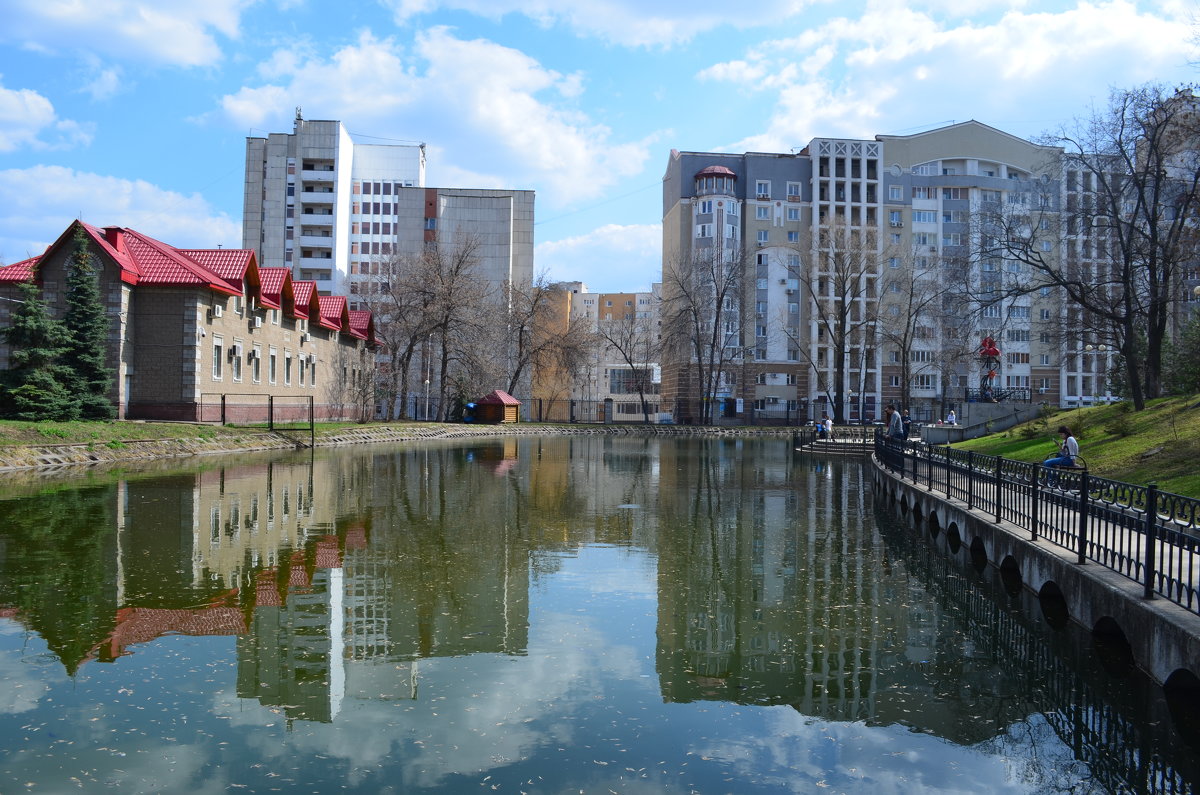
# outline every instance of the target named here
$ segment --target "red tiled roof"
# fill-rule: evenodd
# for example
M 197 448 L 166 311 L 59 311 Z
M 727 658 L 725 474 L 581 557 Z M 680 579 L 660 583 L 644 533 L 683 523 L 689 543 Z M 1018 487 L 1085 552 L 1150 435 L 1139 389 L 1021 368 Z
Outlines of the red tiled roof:
M 294 310 L 295 317 L 312 318 L 312 307 L 313 299 L 317 294 L 317 284 L 313 281 L 293 281 L 292 285 L 295 305 Z
M 730 169 L 726 167 L 717 165 L 710 165 L 696 173 L 695 177 L 708 176 L 731 176 L 736 178 L 736 174 Z
M 265 308 L 276 309 L 283 309 L 283 296 L 285 285 L 290 286 L 290 279 L 291 273 L 290 269 L 283 267 L 264 267 L 259 269 L 260 287 L 260 302 Z
M 246 249 L 179 249 L 180 253 L 212 271 L 225 280 L 244 288 L 244 281 L 249 273 L 253 271 L 252 267 L 255 263 L 254 251 Z
M 520 405 L 520 401 L 516 399 L 503 390 L 496 390 L 475 402 L 482 404 Z
M 336 330 L 340 330 L 349 326 L 346 297 L 342 296 L 319 296 L 320 326 Z
M 34 267 L 41 257 L 35 257 L 5 266 L 0 267 L 0 283 L 20 283 L 32 280 Z
M 374 340 L 374 326 L 371 312 L 364 310 L 353 310 L 349 312 L 349 317 L 350 333 L 354 336 L 372 343 Z

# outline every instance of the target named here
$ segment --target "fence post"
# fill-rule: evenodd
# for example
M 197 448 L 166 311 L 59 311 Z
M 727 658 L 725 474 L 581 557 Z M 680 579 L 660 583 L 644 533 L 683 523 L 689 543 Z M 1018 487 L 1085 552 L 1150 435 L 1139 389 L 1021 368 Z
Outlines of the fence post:
M 268 430 L 274 430 L 274 411 L 273 409 L 274 395 L 268 395 L 267 405 L 268 413 Z
M 223 427 L 226 423 L 226 396 L 223 392 L 220 397 L 220 420 Z
M 933 445 L 926 442 L 927 482 L 927 491 L 932 492 L 933 490 Z
M 974 486 L 974 459 L 973 451 L 967 451 L 967 506 L 968 510 L 973 510 Z
M 1031 523 L 1031 540 L 1036 541 L 1038 537 L 1038 530 L 1040 507 L 1040 492 L 1039 485 L 1040 471 L 1041 467 L 1035 464 L 1031 466 L 1031 507 L 1030 511 Z
M 1003 458 L 997 455 L 994 477 L 994 485 L 995 491 L 994 495 L 995 505 L 995 520 L 997 524 L 1001 522 L 1002 518 L 1002 468 Z
M 1145 575 L 1144 590 L 1144 599 L 1154 599 L 1154 581 L 1156 573 L 1157 518 L 1157 486 L 1154 482 L 1147 486 L 1144 517 L 1145 557 L 1144 571 Z
M 310 395 L 308 398 L 308 417 L 310 425 L 310 448 L 315 448 L 315 414 L 314 397 Z
M 1078 539 L 1077 564 L 1085 564 L 1088 539 L 1088 526 L 1089 504 L 1088 500 L 1089 492 L 1088 474 L 1085 469 L 1080 475 L 1080 486 L 1077 535 Z

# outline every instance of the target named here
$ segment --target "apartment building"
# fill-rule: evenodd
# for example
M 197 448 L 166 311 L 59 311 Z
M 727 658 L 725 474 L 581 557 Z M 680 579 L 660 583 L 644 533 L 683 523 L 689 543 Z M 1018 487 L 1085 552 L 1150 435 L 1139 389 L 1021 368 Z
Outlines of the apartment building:
M 1016 290 L 1035 277 L 1021 261 L 1000 255 L 980 257 L 996 224 L 1034 223 L 1039 255 L 1060 258 L 1059 216 L 1074 187 L 1063 175 L 1060 149 L 1034 144 L 973 120 L 907 136 L 881 135 L 872 140 L 818 138 L 790 153 L 671 152 L 664 181 L 663 300 L 676 308 L 697 272 L 737 277 L 722 301 L 709 308 L 721 318 L 715 336 L 721 347 L 711 378 L 718 407 L 713 420 L 781 407 L 813 419 L 825 411 L 846 421 L 876 421 L 889 401 L 909 406 L 917 419 L 933 420 L 958 403 L 996 393 L 1067 405 L 1111 399 L 1103 375 L 1111 367 L 1113 352 L 1090 337 L 1055 289 Z M 674 357 L 664 363 L 663 397 L 682 422 L 700 415 L 694 351 L 668 346 Z M 978 354 L 983 337 L 993 338 L 1001 355 L 988 363 Z
M 243 245 L 257 253 L 263 266 L 291 268 L 296 279 L 315 281 L 321 294 L 350 293 L 352 306 L 366 301 L 358 298 L 361 283 L 376 281 L 382 263 L 396 256 L 415 255 L 433 240 L 444 246 L 471 240 L 483 276 L 496 288 L 508 283 L 527 284 L 532 280 L 534 200 L 533 191 L 425 187 L 425 144 L 379 143 L 349 133 L 339 120 L 305 120 L 298 108 L 293 132 L 247 138 L 243 227 Z
M 626 422 L 657 421 L 660 410 L 661 369 L 657 355 L 660 339 L 660 323 L 661 283 L 652 284 L 652 292 L 606 293 L 590 292 L 582 281 L 561 284 L 568 301 L 570 322 L 581 325 L 596 335 L 599 342 L 589 363 L 570 385 L 570 396 L 586 406 L 588 412 L 598 411 L 606 401 L 612 400 L 613 421 Z M 646 407 L 640 402 L 644 395 Z

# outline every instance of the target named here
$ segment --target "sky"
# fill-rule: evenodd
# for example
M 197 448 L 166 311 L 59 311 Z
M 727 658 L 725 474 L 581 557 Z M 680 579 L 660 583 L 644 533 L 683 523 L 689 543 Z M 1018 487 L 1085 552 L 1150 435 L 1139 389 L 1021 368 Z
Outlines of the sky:
M 427 186 L 536 190 L 535 271 L 553 280 L 584 281 L 592 291 L 645 291 L 660 276 L 662 181 L 671 151 L 790 152 L 816 138 L 915 133 L 972 118 L 1027 139 L 1063 128 L 1106 103 L 1111 91 L 1153 82 L 1174 86 L 1200 79 L 1200 2 L 1080 2 L 758 0 L 752 3 L 705 0 L 116 0 L 0 0 L 0 263 L 39 254 L 74 219 L 133 228 L 179 247 L 240 247 L 245 137 L 291 131 L 297 106 L 308 119 L 338 119 L 362 141 L 424 142 L 428 152 Z

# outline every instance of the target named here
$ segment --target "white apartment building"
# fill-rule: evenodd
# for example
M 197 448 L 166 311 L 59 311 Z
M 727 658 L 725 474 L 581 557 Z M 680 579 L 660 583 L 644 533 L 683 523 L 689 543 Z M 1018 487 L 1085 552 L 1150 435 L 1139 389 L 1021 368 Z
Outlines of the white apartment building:
M 257 252 L 260 266 L 290 267 L 295 278 L 316 281 L 320 294 L 349 293 L 352 309 L 359 308 L 357 284 L 379 271 L 380 263 L 395 255 L 418 254 L 432 240 L 452 246 L 469 236 L 477 242 L 481 273 L 496 288 L 508 283 L 527 284 L 532 280 L 534 199 L 533 191 L 425 187 L 425 144 L 370 143 L 349 133 L 339 120 L 304 120 L 298 108 L 293 132 L 247 138 L 243 228 L 243 244 Z

